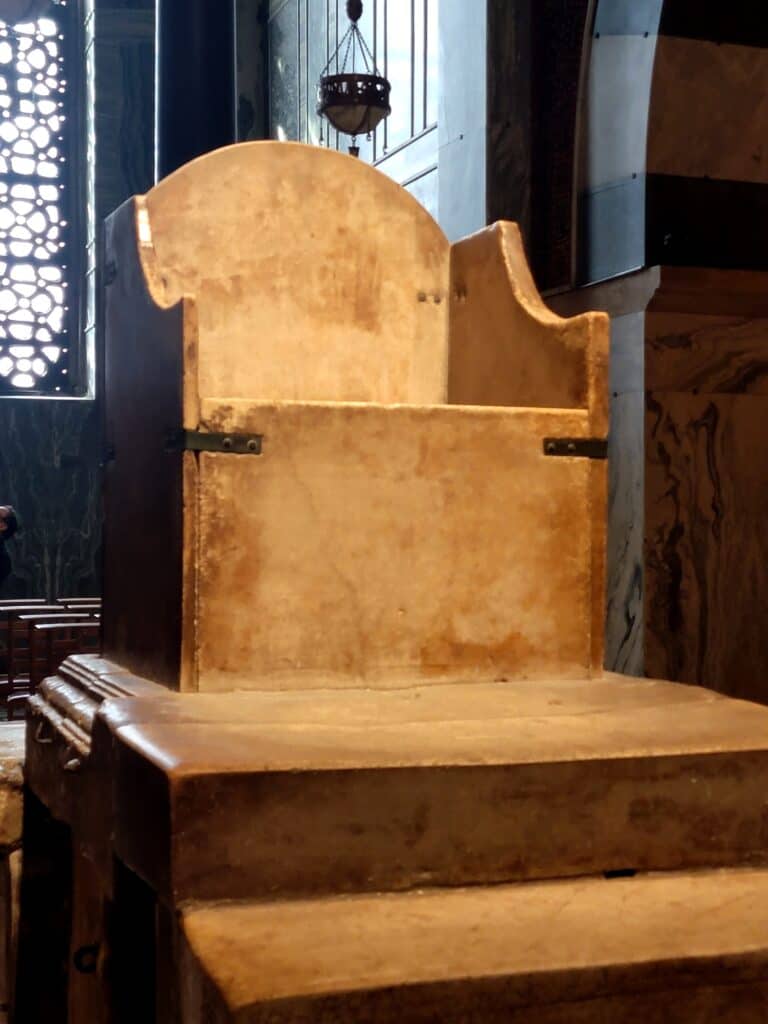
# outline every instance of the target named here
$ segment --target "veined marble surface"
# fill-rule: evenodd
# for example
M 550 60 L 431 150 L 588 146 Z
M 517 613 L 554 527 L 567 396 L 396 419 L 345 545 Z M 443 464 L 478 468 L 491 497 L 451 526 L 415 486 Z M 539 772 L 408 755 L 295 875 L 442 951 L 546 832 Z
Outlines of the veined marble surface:
M 763 455 L 768 399 L 768 323 L 765 319 L 656 313 L 648 316 L 646 443 L 646 666 L 649 675 L 707 685 L 734 696 L 768 702 L 768 648 L 762 612 L 768 600 L 768 532 L 765 527 L 765 511 L 768 506 L 768 463 Z
M 5 399 L 0 402 L 0 502 L 15 505 L 23 528 L 7 546 L 13 565 L 13 574 L 2 587 L 2 597 L 41 596 L 53 598 L 67 594 L 99 594 L 100 501 L 99 474 L 100 449 L 97 410 L 94 402 Z

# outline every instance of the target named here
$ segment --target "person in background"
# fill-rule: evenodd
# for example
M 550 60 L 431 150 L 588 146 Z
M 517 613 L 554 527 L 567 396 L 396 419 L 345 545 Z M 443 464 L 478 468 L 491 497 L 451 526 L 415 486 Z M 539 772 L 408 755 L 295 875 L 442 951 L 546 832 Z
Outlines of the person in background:
M 11 560 L 6 549 L 6 542 L 12 538 L 18 529 L 18 521 L 14 510 L 10 505 L 0 506 L 0 588 L 12 570 Z

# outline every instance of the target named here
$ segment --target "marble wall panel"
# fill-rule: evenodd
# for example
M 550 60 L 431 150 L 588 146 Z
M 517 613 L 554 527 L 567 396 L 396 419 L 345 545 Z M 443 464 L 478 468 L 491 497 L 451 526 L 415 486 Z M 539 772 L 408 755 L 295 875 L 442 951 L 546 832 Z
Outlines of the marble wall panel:
M 693 393 L 736 393 L 768 395 L 768 319 L 653 312 L 647 316 L 647 388 L 651 391 L 689 391 Z
M 644 397 L 641 391 L 612 396 L 610 414 L 609 455 L 609 490 L 607 520 L 607 554 L 605 664 L 609 669 L 631 675 L 642 675 L 644 663 L 643 652 L 644 615 L 643 546 L 644 525 L 643 518 L 644 455 L 643 428 Z
M 768 702 L 768 634 L 763 623 L 768 600 L 768 531 L 764 520 L 768 501 L 768 461 L 763 457 L 768 398 L 758 395 L 650 391 L 647 396 L 646 435 L 646 671 L 650 675 L 707 685 L 730 695 Z
M 2 597 L 31 596 L 57 597 L 67 595 L 91 595 L 100 593 L 100 497 L 99 474 L 100 449 L 97 410 L 94 402 L 39 400 L 4 400 L 0 404 L 0 502 L 13 504 L 19 514 L 23 529 L 7 546 L 13 565 L 13 575 L 3 584 Z
M 608 669 L 632 675 L 643 675 L 644 601 L 644 377 L 645 310 L 659 283 L 658 269 L 653 269 L 548 298 L 549 305 L 561 315 L 569 316 L 591 309 L 603 310 L 611 315 L 611 337 L 609 385 L 611 395 L 609 441 L 607 528 L 605 664 Z
M 643 675 L 643 650 L 644 613 L 643 544 L 644 531 L 643 502 L 644 475 L 643 395 L 645 314 L 643 308 L 612 317 L 609 381 L 611 397 L 610 412 L 608 481 L 605 664 L 609 669 L 632 675 Z M 642 308 L 647 299 L 647 292 L 638 300 Z M 630 308 L 635 304 L 630 301 L 623 308 Z M 650 292 L 653 281 L 646 283 Z
M 699 178 L 706 177 L 766 184 L 768 180 L 768 149 L 765 138 L 765 127 L 768 116 L 768 50 L 754 45 L 736 45 L 718 42 L 663 36 L 659 38 L 655 67 L 648 142 L 648 172 Z
M 689 271 L 663 282 L 646 319 L 646 381 L 648 390 L 646 420 L 646 665 L 650 674 L 708 685 L 724 692 L 768 702 L 768 636 L 761 621 L 762 609 L 768 605 L 768 532 L 763 521 L 768 491 L 768 462 L 762 457 L 764 426 L 768 419 L 768 321 L 764 310 L 765 276 L 720 272 L 701 273 L 697 282 Z

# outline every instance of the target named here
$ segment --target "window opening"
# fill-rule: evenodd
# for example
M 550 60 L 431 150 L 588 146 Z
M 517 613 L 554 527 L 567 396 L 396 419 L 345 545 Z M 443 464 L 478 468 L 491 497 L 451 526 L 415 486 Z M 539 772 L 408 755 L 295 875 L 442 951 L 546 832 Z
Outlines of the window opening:
M 71 394 L 76 387 L 79 322 L 77 303 L 70 300 L 71 281 L 78 262 L 72 235 L 72 220 L 77 211 L 77 190 L 73 185 L 74 136 L 79 118 L 72 116 L 72 97 L 77 91 L 69 81 L 70 55 L 80 36 L 74 20 L 79 10 L 77 0 L 60 0 L 45 17 L 13 25 L 0 20 L 0 394 Z

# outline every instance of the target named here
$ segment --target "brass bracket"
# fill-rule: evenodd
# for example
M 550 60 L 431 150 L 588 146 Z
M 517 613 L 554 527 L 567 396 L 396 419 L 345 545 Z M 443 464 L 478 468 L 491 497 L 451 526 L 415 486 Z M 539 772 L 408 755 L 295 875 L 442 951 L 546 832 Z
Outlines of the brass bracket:
M 169 433 L 167 437 L 166 450 L 171 451 L 186 451 L 209 452 L 251 455 L 261 455 L 263 435 L 255 434 L 214 433 L 189 430 L 180 430 Z
M 608 452 L 608 443 L 606 439 L 596 438 L 544 438 L 543 443 L 544 455 L 551 456 L 585 458 L 603 460 L 607 458 Z

